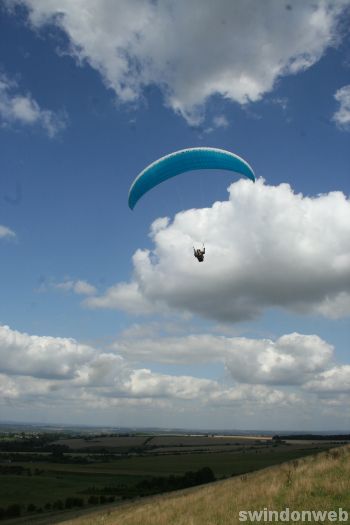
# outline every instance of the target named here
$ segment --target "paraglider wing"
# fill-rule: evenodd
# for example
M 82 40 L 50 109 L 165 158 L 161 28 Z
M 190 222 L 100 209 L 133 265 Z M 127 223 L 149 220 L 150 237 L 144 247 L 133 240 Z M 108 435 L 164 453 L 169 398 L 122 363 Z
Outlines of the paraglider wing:
M 253 171 L 247 162 L 240 157 L 228 151 L 220 149 L 205 147 L 200 147 L 181 150 L 165 156 L 157 160 L 145 168 L 136 178 L 130 187 L 128 204 L 132 210 L 140 198 L 148 191 L 162 182 L 179 174 L 189 171 L 206 169 L 229 170 L 246 176 L 255 182 L 255 176 Z

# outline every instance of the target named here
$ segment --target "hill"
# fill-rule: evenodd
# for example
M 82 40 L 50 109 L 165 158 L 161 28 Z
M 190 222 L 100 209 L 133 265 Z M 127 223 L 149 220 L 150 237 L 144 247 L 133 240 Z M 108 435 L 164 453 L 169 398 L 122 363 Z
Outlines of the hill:
M 242 523 L 239 519 L 239 511 L 258 511 L 271 510 L 280 511 L 288 508 L 292 511 L 337 511 L 341 508 L 350 514 L 350 447 L 346 446 L 265 469 L 251 474 L 229 479 L 204 486 L 123 505 L 74 519 L 62 521 L 60 525 L 230 525 Z M 335 521 L 330 514 L 331 520 L 325 519 L 324 523 Z M 274 524 L 284 522 L 271 520 Z M 263 522 L 263 515 L 259 521 Z M 246 523 L 252 522 L 248 518 Z M 345 519 L 344 523 L 350 521 Z

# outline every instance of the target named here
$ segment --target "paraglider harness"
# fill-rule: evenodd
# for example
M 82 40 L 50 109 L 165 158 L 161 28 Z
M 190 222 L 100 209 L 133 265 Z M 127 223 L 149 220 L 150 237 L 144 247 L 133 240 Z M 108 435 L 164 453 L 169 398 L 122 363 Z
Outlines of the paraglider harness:
M 194 255 L 197 259 L 199 262 L 203 262 L 204 260 L 205 248 L 203 243 L 203 248 L 202 250 L 198 248 L 199 249 L 195 249 L 193 246 L 194 251 Z

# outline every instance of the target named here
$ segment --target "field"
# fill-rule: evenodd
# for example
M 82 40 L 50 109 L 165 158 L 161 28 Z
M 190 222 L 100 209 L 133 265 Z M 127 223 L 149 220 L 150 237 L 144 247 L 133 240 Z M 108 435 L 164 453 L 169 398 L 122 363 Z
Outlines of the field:
M 98 437 L 61 439 L 53 442 L 54 452 L 4 452 L 0 454 L 1 481 L 0 498 L 0 511 L 11 505 L 20 506 L 22 516 L 32 516 L 44 513 L 51 513 L 78 506 L 91 507 L 95 504 L 108 503 L 112 499 L 117 503 L 141 495 L 172 490 L 156 486 L 148 491 L 138 485 L 145 480 L 184 476 L 189 471 L 197 472 L 208 466 L 217 480 L 244 474 L 308 455 L 331 446 L 328 442 L 316 442 L 280 443 L 264 437 L 220 436 L 152 436 Z M 66 447 L 64 453 L 56 450 L 58 444 Z M 104 453 L 96 451 L 95 447 L 101 448 L 101 442 Z M 75 503 L 66 503 L 71 498 L 75 499 Z
M 242 478 L 238 477 L 201 487 L 161 496 L 97 513 L 68 520 L 54 521 L 62 525 L 189 525 L 234 525 L 239 523 L 239 511 L 262 511 L 266 510 L 279 511 L 288 508 L 292 511 L 333 511 L 337 512 L 342 508 L 344 521 L 348 522 L 344 511 L 350 514 L 350 447 L 343 447 L 251 474 Z M 324 523 L 334 522 L 326 517 Z M 40 521 L 40 525 L 51 522 Z M 284 523 L 277 519 L 274 523 Z M 248 517 L 247 523 L 251 523 Z
M 145 447 L 146 449 L 176 447 L 181 447 L 220 446 L 245 445 L 255 442 L 260 445 L 261 441 L 267 442 L 273 439 L 268 436 L 220 436 L 210 435 L 206 436 L 200 435 L 151 435 L 149 436 L 120 436 L 88 438 L 74 439 L 61 439 L 54 443 L 67 446 L 72 450 L 83 449 L 108 448 L 120 449 L 136 447 Z

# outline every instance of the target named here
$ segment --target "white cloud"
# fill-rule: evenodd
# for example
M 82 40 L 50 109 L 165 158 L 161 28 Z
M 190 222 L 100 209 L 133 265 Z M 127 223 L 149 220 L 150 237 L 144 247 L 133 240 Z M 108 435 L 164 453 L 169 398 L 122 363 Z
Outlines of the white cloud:
M 29 402 L 40 399 L 47 400 L 51 397 L 57 396 L 57 391 L 54 382 L 48 380 L 35 378 L 27 376 L 10 376 L 0 373 L 0 404 L 4 405 L 17 399 L 20 402 Z
M 165 374 L 152 373 L 149 369 L 140 369 L 134 371 L 130 376 L 129 380 L 125 385 L 127 389 L 133 396 L 148 397 L 168 397 L 180 399 L 191 399 L 198 398 L 204 394 L 209 395 L 212 390 L 218 388 L 218 384 L 213 380 L 195 378 L 190 376 L 172 376 Z
M 154 336 L 159 335 L 159 328 L 158 323 L 154 322 L 152 323 L 147 323 L 143 324 L 139 323 L 135 323 L 129 326 L 121 332 L 120 337 L 128 339 L 141 339 L 148 338 Z
M 329 369 L 332 347 L 316 336 L 292 334 L 281 337 L 275 341 L 212 337 L 212 358 L 209 354 L 209 340 L 200 339 L 196 347 L 187 336 L 174 341 L 169 337 L 165 342 L 169 353 L 179 353 L 180 357 L 176 364 L 192 360 L 182 361 L 183 352 L 202 354 L 202 363 L 220 361 L 234 363 L 243 370 L 238 374 L 231 370 L 234 381 L 192 376 L 188 374 L 161 373 L 146 367 L 138 368 L 132 363 L 133 355 L 125 356 L 84 345 L 72 339 L 43 336 L 32 336 L 0 325 L 0 403 L 2 410 L 11 407 L 11 414 L 30 409 L 32 414 L 60 414 L 67 422 L 76 414 L 90 421 L 92 409 L 94 416 L 115 415 L 114 409 L 125 410 L 125 416 L 131 410 L 135 411 L 135 417 L 141 416 L 144 410 L 150 411 L 144 424 L 161 414 L 171 417 L 167 420 L 169 425 L 174 417 L 179 423 L 181 416 L 187 414 L 189 426 L 194 425 L 193 416 L 201 415 L 203 427 L 211 426 L 219 408 L 224 422 L 229 417 L 259 417 L 264 414 L 296 415 L 317 406 L 323 414 L 332 407 L 343 409 L 348 403 L 350 369 L 349 365 L 339 365 Z M 337 411 L 331 417 L 340 418 L 343 413 Z M 292 388 L 287 369 L 297 388 Z M 160 349 L 155 345 L 155 354 L 160 356 Z M 298 374 L 305 382 L 302 386 Z M 180 339 L 184 345 L 181 350 Z M 191 362 L 198 362 L 198 357 Z M 281 384 L 280 389 L 274 385 Z
M 76 385 L 92 388 L 102 389 L 103 394 L 108 397 L 155 398 L 192 399 L 197 398 L 205 392 L 208 396 L 212 390 L 216 390 L 220 388 L 217 382 L 215 381 L 187 376 L 177 376 L 152 372 L 150 369 L 133 369 L 129 363 L 120 355 L 101 353 L 81 368 L 78 375 L 74 381 Z
M 215 131 L 216 129 L 221 128 L 226 128 L 229 126 L 229 122 L 225 116 L 226 115 L 216 115 L 212 120 L 212 124 L 202 129 L 200 137 L 204 135 L 202 134 L 209 134 Z M 200 129 L 199 127 L 198 130 Z
M 130 360 L 153 362 L 171 364 L 184 364 L 203 363 L 223 361 L 230 351 L 232 345 L 230 340 L 226 338 L 218 336 L 216 337 L 209 334 L 201 335 L 189 335 L 181 337 L 149 337 L 145 331 L 141 331 L 141 337 L 139 337 L 137 331 L 135 334 L 131 333 L 131 338 L 127 332 L 127 337 L 119 339 L 112 344 L 111 348 L 119 354 L 126 357 Z
M 6 326 L 0 326 L 0 372 L 11 374 L 25 375 L 44 378 L 72 378 L 76 374 L 78 367 L 87 360 L 91 358 L 93 351 L 90 347 L 78 343 L 73 339 L 44 336 L 40 336 L 30 335 L 13 330 Z
M 96 293 L 96 288 L 92 285 L 83 280 L 79 280 L 74 283 L 74 289 L 75 293 L 85 295 L 91 295 L 95 293 Z
M 117 308 L 133 313 L 146 313 L 163 312 L 170 309 L 184 313 L 196 314 L 210 319 L 233 322 L 251 319 L 262 313 L 265 308 L 280 307 L 299 313 L 319 314 L 332 318 L 344 317 L 350 315 L 350 201 L 340 191 L 314 197 L 305 197 L 301 194 L 294 194 L 289 185 L 267 186 L 261 178 L 254 184 L 247 180 L 242 179 L 230 186 L 230 201 L 216 202 L 209 208 L 188 210 L 177 214 L 172 223 L 156 221 L 156 226 L 151 227 L 154 250 L 137 250 L 133 258 L 134 278 L 130 283 L 120 283 L 109 289 L 104 295 L 88 300 L 89 307 Z M 192 245 L 202 239 L 206 239 L 206 259 L 201 265 L 193 258 Z
M 335 319 L 343 317 L 349 314 L 350 310 L 350 294 L 346 291 L 340 292 L 338 294 L 325 297 L 323 301 L 317 306 L 315 306 L 315 312 L 320 314 L 331 319 Z
M 4 75 L 0 75 L 0 121 L 3 126 L 16 124 L 27 125 L 38 125 L 45 129 L 49 137 L 53 137 L 66 126 L 66 116 L 57 114 L 49 110 L 40 108 L 39 104 L 34 100 L 30 94 L 23 95 L 17 92 L 18 85 L 15 82 L 10 80 Z
M 2 225 L 0 225 L 0 239 L 3 238 L 12 238 L 16 237 L 16 235 L 14 231 L 7 227 Z
M 1 404 L 1 400 L 6 402 L 12 398 L 16 398 L 18 395 L 18 389 L 14 380 L 9 377 L 3 374 L 0 374 L 0 402 Z
M 7 5 L 24 4 L 30 9 L 29 17 L 32 25 L 37 28 L 47 23 L 56 23 L 69 37 L 71 54 L 80 63 L 86 61 L 100 73 L 107 87 L 113 89 L 121 102 L 135 101 L 140 97 L 145 86 L 156 85 L 163 91 L 166 104 L 194 125 L 203 120 L 205 102 L 213 95 L 218 94 L 227 99 L 243 104 L 261 99 L 264 94 L 272 90 L 278 77 L 305 70 L 319 60 L 327 48 L 338 43 L 337 23 L 348 0 L 330 1 L 295 0 L 289 10 L 285 2 L 245 0 L 236 1 L 226 0 L 198 0 L 190 2 L 185 0 L 154 2 L 150 0 L 99 0 L 16 0 L 7 0 Z
M 92 295 L 96 293 L 96 288 L 92 285 L 86 281 L 82 280 L 76 280 L 78 281 L 70 280 L 66 280 L 60 283 L 56 283 L 52 285 L 54 288 L 65 291 L 72 291 L 77 294 L 84 295 Z
M 119 396 L 124 389 L 123 385 L 130 375 L 130 368 L 125 360 L 120 356 L 112 354 L 101 353 L 97 354 L 80 368 L 75 379 L 75 384 L 80 386 L 101 387 L 112 387 Z
M 320 374 L 314 379 L 308 382 L 305 386 L 306 389 L 314 392 L 323 393 L 350 393 L 350 365 L 343 365 L 341 366 L 336 366 Z
M 245 405 L 264 406 L 274 405 L 279 407 L 291 404 L 301 403 L 301 399 L 297 395 L 284 392 L 280 390 L 272 389 L 262 385 L 257 385 L 253 386 L 249 385 L 240 385 L 236 387 L 213 393 L 211 397 L 211 401 L 214 406 L 230 406 L 244 402 Z
M 268 341 L 244 341 L 241 348 L 237 347 L 234 353 L 227 361 L 227 366 L 234 378 L 240 382 L 256 384 L 278 384 L 289 385 L 302 384 L 316 373 L 325 369 L 328 364 L 333 352 L 333 347 L 315 335 L 304 335 L 293 333 L 279 338 L 276 342 Z
M 350 85 L 347 85 L 336 91 L 334 97 L 339 104 L 339 108 L 334 115 L 333 119 L 339 128 L 346 129 L 350 129 Z
M 97 296 L 88 298 L 82 303 L 89 308 L 96 308 L 119 309 L 123 310 L 129 313 L 138 315 L 151 314 L 157 311 L 156 307 L 149 301 L 145 298 L 139 288 L 138 283 L 134 282 L 130 283 L 120 283 L 107 289 L 107 290 L 103 296 Z
M 229 126 L 229 123 L 225 115 L 219 115 L 213 118 L 213 125 L 217 128 L 221 128 L 219 127 L 225 128 Z
M 6 326 L 0 326 L 0 371 L 6 379 L 2 385 L 4 397 L 18 397 L 21 391 L 32 394 L 30 386 L 36 379 L 42 387 L 38 391 L 40 395 L 46 392 L 55 392 L 64 390 L 69 397 L 69 390 L 75 390 L 77 396 L 87 390 L 94 391 L 97 396 L 129 398 L 159 398 L 193 399 L 205 392 L 209 395 L 211 390 L 220 390 L 219 384 L 215 381 L 187 376 L 173 376 L 165 374 L 155 373 L 148 369 L 133 369 L 129 363 L 121 356 L 111 353 L 105 353 L 91 347 L 79 343 L 73 339 L 43 336 L 35 336 L 13 330 Z M 26 376 L 26 380 L 19 377 Z
M 232 337 L 214 336 L 209 334 L 178 337 L 138 337 L 136 332 L 136 337 L 117 340 L 112 346 L 117 353 L 132 360 L 172 364 L 199 364 L 221 362 L 225 364 L 233 379 L 239 383 L 260 384 L 272 384 L 291 385 L 302 384 L 329 366 L 330 360 L 333 354 L 333 347 L 316 335 L 305 335 L 294 333 L 282 336 L 275 341 L 268 339 L 252 339 L 240 337 Z

